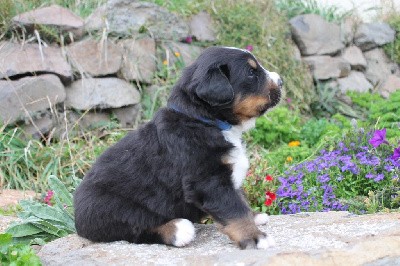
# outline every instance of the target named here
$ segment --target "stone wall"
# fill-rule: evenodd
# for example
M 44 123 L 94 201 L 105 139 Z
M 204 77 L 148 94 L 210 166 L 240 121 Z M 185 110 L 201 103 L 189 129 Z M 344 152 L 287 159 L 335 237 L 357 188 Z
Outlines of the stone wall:
M 133 127 L 138 122 L 141 111 L 140 103 L 144 90 L 151 94 L 158 85 L 154 78 L 161 69 L 179 63 L 187 66 L 200 54 L 203 48 L 192 44 L 193 38 L 206 45 L 213 45 L 216 39 L 210 15 L 203 11 L 186 20 L 153 3 L 124 0 L 109 0 L 106 4 L 98 8 L 85 20 L 75 15 L 69 10 L 56 5 L 40 8 L 14 17 L 13 22 L 16 31 L 24 32 L 29 37 L 20 41 L 0 41 L 0 123 L 20 125 L 28 135 L 39 137 L 49 135 L 62 136 L 77 126 L 85 128 L 101 123 L 108 123 L 111 117 L 118 119 L 122 127 Z M 400 87 L 400 73 L 398 65 L 390 60 L 383 51 L 381 46 L 394 40 L 396 32 L 384 23 L 362 23 L 350 17 L 339 25 L 326 21 L 318 15 L 309 14 L 296 17 L 290 20 L 290 26 L 295 47 L 294 57 L 308 65 L 316 82 L 325 83 L 344 92 L 348 90 L 365 91 L 377 91 L 385 97 Z M 51 42 L 45 42 L 47 31 L 42 29 L 50 29 L 58 34 L 61 39 Z
M 18 15 L 12 19 L 15 29 L 33 37 L 27 41 L 0 41 L 0 124 L 18 124 L 30 135 L 39 137 L 48 134 L 62 135 L 74 126 L 78 125 L 85 128 L 92 126 L 97 123 L 110 121 L 111 113 L 117 118 L 123 127 L 132 127 L 138 122 L 140 111 L 141 93 L 152 81 L 158 70 L 174 64 L 178 61 L 184 65 L 190 64 L 201 52 L 203 48 L 190 44 L 193 38 L 202 42 L 215 41 L 210 16 L 203 11 L 187 21 L 159 6 L 151 3 L 122 0 L 110 0 L 104 5 L 98 8 L 85 21 L 67 9 L 56 5 L 41 8 Z M 51 43 L 43 41 L 49 39 L 44 35 L 46 31 L 36 31 L 44 28 L 56 31 L 62 39 Z

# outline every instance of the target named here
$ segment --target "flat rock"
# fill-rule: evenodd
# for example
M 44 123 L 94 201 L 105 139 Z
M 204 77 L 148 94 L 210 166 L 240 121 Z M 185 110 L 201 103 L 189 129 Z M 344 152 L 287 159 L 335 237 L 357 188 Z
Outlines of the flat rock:
M 102 30 L 107 28 L 106 24 L 107 14 L 107 7 L 106 5 L 102 5 L 94 10 L 85 20 L 85 24 L 84 27 L 86 32 L 98 31 L 102 31 Z
M 367 62 L 364 56 L 363 55 L 362 50 L 356 46 L 350 46 L 343 51 L 342 58 L 344 59 L 350 63 L 352 69 L 361 71 L 365 70 L 367 66 Z
M 340 78 L 337 80 L 339 89 L 343 92 L 349 91 L 366 92 L 373 88 L 373 85 L 369 82 L 368 81 L 363 73 L 358 71 L 351 71 L 348 77 Z
M 15 16 L 12 20 L 15 24 L 21 25 L 25 27 L 33 27 L 34 25 L 53 26 L 62 31 L 69 31 L 74 33 L 78 36 L 81 36 L 84 24 L 84 20 L 70 11 L 69 9 L 62 7 L 58 5 L 51 5 L 51 6 L 35 9 Z
M 344 19 L 341 23 L 340 28 L 341 26 L 341 39 L 343 43 L 348 44 L 352 44 L 354 39 L 355 34 L 360 23 L 358 19 L 356 17 L 352 16 L 349 16 L 345 18 Z
M 67 106 L 79 110 L 86 110 L 96 108 L 104 109 L 111 108 L 118 108 L 124 106 L 136 104 L 140 102 L 140 94 L 134 85 L 117 78 L 92 78 L 88 79 L 83 79 L 72 83 L 71 86 L 66 88 L 67 97 L 65 102 Z
M 74 235 L 53 241 L 45 245 L 38 254 L 44 265 L 209 265 L 371 265 L 384 265 L 388 263 L 394 266 L 393 262 L 400 262 L 400 213 L 367 215 L 359 216 L 350 214 L 346 212 L 328 212 L 326 213 L 303 213 L 292 215 L 271 216 L 270 223 L 265 226 L 260 226 L 261 230 L 273 236 L 276 242 L 276 246 L 267 250 L 240 250 L 230 241 L 228 237 L 219 232 L 214 225 L 196 225 L 196 239 L 186 247 L 178 248 L 162 245 L 131 244 L 123 241 L 108 243 L 93 243 Z
M 380 87 L 387 79 L 391 74 L 395 74 L 399 73 L 399 67 L 389 59 L 385 52 L 381 48 L 377 48 L 363 53 L 367 61 L 367 68 L 365 74 L 367 79 L 375 86 Z
M 113 109 L 113 112 L 123 128 L 134 128 L 138 123 L 140 119 L 141 105 L 137 104 L 135 105 L 123 107 L 117 109 Z
M 40 48 L 38 44 L 28 44 L 22 45 L 9 42 L 0 42 L 0 78 L 11 77 L 18 75 L 48 73 L 53 73 L 59 76 L 63 81 L 68 82 L 72 79 L 72 71 L 70 66 L 63 55 L 61 49 L 57 47 L 42 47 Z
M 67 47 L 68 55 L 69 60 L 77 71 L 82 74 L 87 74 L 94 77 L 108 75 L 117 73 L 121 67 L 122 61 L 122 51 L 121 47 L 115 44 L 111 41 L 96 41 L 92 39 L 86 39 L 72 44 Z
M 212 42 L 216 41 L 215 33 L 213 24 L 211 16 L 207 12 L 203 11 L 191 17 L 189 25 L 190 29 L 190 34 L 195 37 L 198 41 L 207 41 Z
M 119 45 L 123 51 L 123 56 L 122 65 L 121 69 L 120 74 L 124 79 L 129 80 L 135 80 L 147 83 L 150 83 L 156 71 L 156 44 L 154 39 L 150 38 L 144 38 L 140 39 L 129 39 L 119 42 Z
M 293 38 L 300 50 L 303 56 L 314 55 L 331 55 L 335 54 L 343 48 L 344 48 L 344 44 L 341 40 L 341 35 L 340 26 L 336 25 L 336 24 L 325 21 L 321 16 L 313 14 L 307 14 L 294 17 L 289 21 Z
M 66 96 L 64 87 L 59 78 L 54 75 L 47 74 L 35 77 L 26 77 L 16 81 L 0 80 L 0 121 L 7 123 L 13 123 L 28 116 L 32 116 L 34 112 L 44 111 L 56 104 L 64 101 Z
M 303 57 L 304 62 L 310 66 L 310 69 L 313 75 L 314 79 L 321 80 L 326 80 L 331 78 L 335 78 L 346 77 L 350 72 L 351 67 L 349 63 L 344 59 L 339 57 L 321 56 L 310 56 L 306 57 Z
M 364 51 L 369 50 L 393 41 L 395 37 L 395 32 L 388 24 L 381 22 L 376 22 L 370 23 L 361 24 L 358 28 L 355 34 L 354 39 L 354 43 Z
M 106 17 L 108 24 L 108 33 L 121 36 L 129 36 L 136 35 L 140 32 L 147 31 L 150 35 L 156 39 L 181 40 L 188 36 L 189 32 L 189 27 L 183 19 L 172 13 L 168 12 L 165 8 L 153 3 L 127 0 L 110 0 L 105 4 L 106 8 L 98 9 L 95 14 L 91 19 L 86 21 L 87 30 L 103 30 L 106 26 L 102 18 Z
M 392 93 L 398 90 L 400 90 L 400 77 L 392 74 L 386 78 L 386 80 L 382 86 L 379 90 L 379 92 L 384 98 L 388 98 L 390 95 Z
M 179 62 L 184 66 L 188 66 L 195 61 L 204 49 L 201 47 L 189 44 L 179 42 L 167 41 L 160 45 L 159 53 L 159 57 L 161 57 L 163 62 L 167 62 L 170 66 Z
M 48 133 L 54 128 L 55 124 L 50 114 L 46 113 L 44 113 L 42 117 L 38 118 L 35 118 L 32 123 L 26 125 L 22 125 L 21 128 L 26 136 L 30 138 L 39 139 L 40 139 Z

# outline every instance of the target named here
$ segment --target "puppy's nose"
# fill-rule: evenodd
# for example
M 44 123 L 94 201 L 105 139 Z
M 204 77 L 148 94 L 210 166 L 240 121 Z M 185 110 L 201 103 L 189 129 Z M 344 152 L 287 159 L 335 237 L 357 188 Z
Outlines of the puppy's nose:
M 269 76 L 272 81 L 280 88 L 283 86 L 283 81 L 279 75 L 280 74 L 278 74 L 275 72 L 269 72 Z

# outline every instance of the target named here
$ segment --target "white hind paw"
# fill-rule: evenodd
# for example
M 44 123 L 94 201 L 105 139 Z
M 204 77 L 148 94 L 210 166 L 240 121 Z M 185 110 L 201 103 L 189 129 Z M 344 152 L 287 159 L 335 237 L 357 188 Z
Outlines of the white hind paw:
M 179 221 L 175 222 L 176 229 L 175 233 L 175 237 L 173 242 L 172 244 L 177 247 L 182 247 L 190 243 L 195 237 L 195 229 L 193 223 L 186 219 L 179 219 Z

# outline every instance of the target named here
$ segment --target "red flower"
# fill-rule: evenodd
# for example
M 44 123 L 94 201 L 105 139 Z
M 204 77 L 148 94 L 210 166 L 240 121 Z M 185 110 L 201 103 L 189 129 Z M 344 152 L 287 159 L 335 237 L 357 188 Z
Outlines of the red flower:
M 267 206 L 271 206 L 274 200 L 276 200 L 276 194 L 270 191 L 267 191 L 266 194 L 266 199 L 264 203 Z
M 45 203 L 50 206 L 52 206 L 53 205 L 51 201 L 52 197 L 53 197 L 54 193 L 52 190 L 48 190 L 48 191 L 44 199 L 43 198 L 44 203 Z
M 266 181 L 273 181 L 273 177 L 271 175 L 267 175 L 265 178 Z

